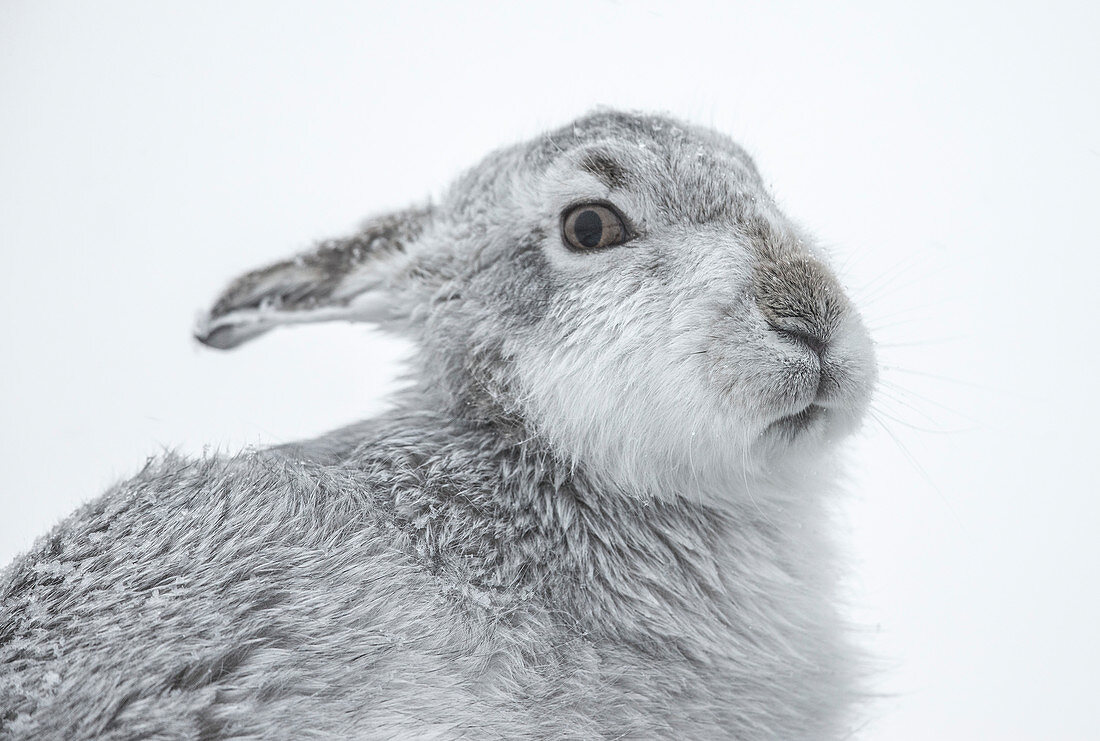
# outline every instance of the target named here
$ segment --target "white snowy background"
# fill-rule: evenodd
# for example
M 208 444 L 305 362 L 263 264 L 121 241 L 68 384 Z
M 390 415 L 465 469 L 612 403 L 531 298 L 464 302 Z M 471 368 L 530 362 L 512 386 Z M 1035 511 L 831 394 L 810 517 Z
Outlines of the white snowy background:
M 493 148 L 563 123 L 598 104 L 663 111 L 728 132 L 753 154 L 780 204 L 826 243 L 875 333 L 884 370 L 874 417 L 851 446 L 845 520 L 852 549 L 851 598 L 866 642 L 881 659 L 876 701 L 857 737 L 869 739 L 1083 739 L 1100 737 L 1096 696 L 1100 656 L 1100 487 L 1097 483 L 1100 149 L 1100 12 L 1096 3 L 713 3 L 614 3 L 58 2 L 6 0 L 0 6 L 0 558 L 4 564 L 68 512 L 164 449 L 228 451 L 315 434 L 376 412 L 393 386 L 403 345 L 362 326 L 336 325 L 279 331 L 229 354 L 202 349 L 189 339 L 193 316 L 236 274 L 348 231 L 364 216 L 437 194 L 454 175 Z

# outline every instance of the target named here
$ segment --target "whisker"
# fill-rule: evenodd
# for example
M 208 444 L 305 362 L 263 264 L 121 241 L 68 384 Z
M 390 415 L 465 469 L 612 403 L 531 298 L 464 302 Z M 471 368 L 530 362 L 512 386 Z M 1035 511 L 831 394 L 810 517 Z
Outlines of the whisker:
M 917 431 L 933 434 L 942 435 L 959 434 L 965 432 L 970 432 L 980 428 L 977 427 L 950 429 L 936 429 L 914 424 L 901 419 L 884 411 L 881 407 L 877 408 L 873 406 L 872 407 L 877 413 L 896 423 Z M 934 423 L 936 421 L 924 415 L 930 421 Z M 914 408 L 914 411 L 920 412 Z
M 876 398 L 881 397 L 902 405 L 919 414 L 934 424 L 939 424 L 929 413 L 917 406 L 911 401 L 906 399 L 894 389 L 885 386 L 881 386 L 876 389 Z
M 925 396 L 889 380 L 880 378 L 879 381 L 879 389 L 888 388 L 896 392 L 913 397 L 925 403 L 930 404 L 966 420 L 976 425 L 978 421 L 971 417 L 930 397 Z
M 921 316 L 905 319 L 901 319 L 883 324 L 868 324 L 868 330 L 874 334 L 878 334 L 885 330 L 903 326 L 917 324 L 923 321 L 926 322 L 932 320 L 927 316 Z
M 889 282 L 877 289 L 874 295 L 863 296 L 861 302 L 861 306 L 869 306 L 880 300 L 886 296 L 902 292 L 914 285 L 926 283 L 932 278 L 946 271 L 947 266 L 940 266 L 922 274 L 914 276 L 911 280 L 901 284 L 897 284 L 893 282 Z M 890 293 L 886 293 L 886 288 L 892 289 Z M 959 297 L 951 300 L 958 300 L 963 297 Z
M 876 346 L 885 348 L 925 347 L 928 346 L 940 345 L 969 340 L 973 338 L 961 335 L 956 336 L 924 340 L 919 340 L 908 342 L 875 342 Z
M 878 415 L 874 410 L 869 410 L 869 415 L 891 438 L 905 457 L 921 477 L 939 496 L 958 525 L 965 530 L 965 526 L 948 499 L 913 455 L 900 439 Z
M 856 287 L 853 293 L 861 296 L 864 302 L 870 299 L 875 294 L 883 290 L 900 277 L 907 271 L 916 265 L 916 256 L 910 255 L 897 262 L 893 267 L 889 268 L 877 277 L 862 286 Z
M 949 297 L 938 299 L 935 301 L 918 304 L 903 308 L 900 308 L 885 314 L 877 314 L 872 311 L 867 311 L 864 304 L 864 313 L 870 318 L 877 320 L 884 320 L 907 315 L 919 312 L 930 319 L 934 318 L 926 312 L 930 310 L 940 308 L 946 305 L 956 305 L 964 302 L 964 297 Z
M 880 366 L 881 370 L 904 373 L 938 380 L 957 384 L 987 391 L 1000 393 L 1003 392 L 993 388 L 979 383 L 928 372 L 904 368 L 897 366 L 884 364 Z

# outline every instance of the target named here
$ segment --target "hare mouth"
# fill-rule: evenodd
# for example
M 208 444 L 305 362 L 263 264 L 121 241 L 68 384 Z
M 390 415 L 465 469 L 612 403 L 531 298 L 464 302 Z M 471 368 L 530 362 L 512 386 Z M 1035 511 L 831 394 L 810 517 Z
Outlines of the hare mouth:
M 811 403 L 799 412 L 782 417 L 768 425 L 766 431 L 770 432 L 774 431 L 792 437 L 806 430 L 823 417 L 826 411 L 824 407 L 815 403 Z

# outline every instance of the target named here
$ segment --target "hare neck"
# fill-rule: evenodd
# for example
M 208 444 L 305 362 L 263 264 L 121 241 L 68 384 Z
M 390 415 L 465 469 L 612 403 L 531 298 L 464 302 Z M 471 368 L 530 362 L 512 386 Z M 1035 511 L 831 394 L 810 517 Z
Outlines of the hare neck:
M 759 498 L 725 497 L 721 506 L 698 492 L 628 492 L 601 485 L 582 468 L 566 465 L 521 432 L 506 438 L 494 427 L 464 424 L 432 413 L 396 411 L 338 434 L 326 455 L 342 447 L 342 465 L 385 480 L 384 488 L 374 484 L 380 507 L 413 546 L 412 551 L 445 585 L 484 604 L 504 606 L 528 600 L 569 607 L 566 611 L 603 628 L 668 640 L 690 629 L 706 631 L 772 622 L 798 623 L 819 618 L 817 605 L 832 582 L 828 544 L 821 540 L 823 512 L 817 492 L 787 491 L 781 495 L 760 490 Z

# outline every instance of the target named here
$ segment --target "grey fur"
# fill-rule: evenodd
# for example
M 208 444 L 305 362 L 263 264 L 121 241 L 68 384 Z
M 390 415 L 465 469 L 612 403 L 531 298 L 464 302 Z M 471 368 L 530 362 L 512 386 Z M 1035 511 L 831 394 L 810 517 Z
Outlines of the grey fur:
M 0 580 L 0 733 L 6 738 L 668 738 L 827 739 L 849 732 L 860 665 L 838 616 L 827 512 L 836 443 L 858 424 L 875 378 L 872 348 L 861 322 L 810 241 L 777 210 L 748 156 L 725 136 L 660 117 L 601 111 L 534 141 L 498 151 L 460 178 L 440 203 L 371 222 L 360 234 L 242 277 L 224 293 L 196 332 L 207 344 L 230 348 L 280 324 L 329 319 L 367 320 L 415 339 L 410 388 L 380 417 L 296 445 L 198 461 L 167 455 L 78 511 L 7 568 Z M 591 198 L 613 202 L 638 233 L 629 243 L 584 254 L 566 248 L 558 230 L 563 209 Z

